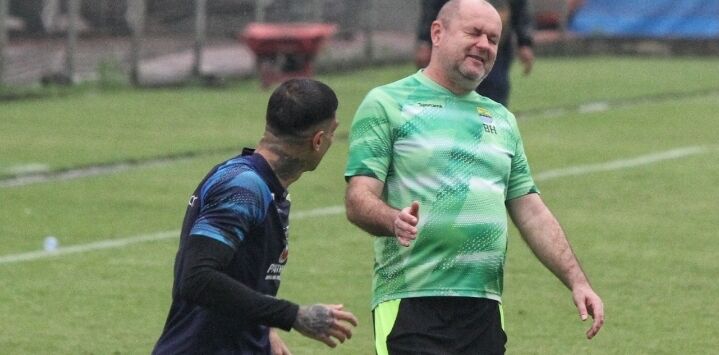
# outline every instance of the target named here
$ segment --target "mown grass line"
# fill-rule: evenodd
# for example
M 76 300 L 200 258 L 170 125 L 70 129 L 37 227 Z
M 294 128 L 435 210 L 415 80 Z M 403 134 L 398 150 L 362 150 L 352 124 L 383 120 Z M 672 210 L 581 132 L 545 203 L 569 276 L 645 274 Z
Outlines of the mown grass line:
M 145 158 L 134 158 L 94 164 L 80 165 L 75 167 L 61 168 L 44 171 L 34 171 L 11 174 L 0 178 L 0 188 L 16 187 L 52 181 L 58 181 L 116 173 L 122 171 L 149 166 L 161 165 L 183 160 L 223 153 L 237 151 L 238 147 L 234 146 L 228 147 L 179 152 Z M 715 89 L 706 89 L 687 92 L 680 92 L 655 94 L 625 99 L 617 99 L 601 101 L 588 102 L 576 105 L 569 105 L 546 109 L 534 109 L 516 112 L 515 115 L 522 120 L 530 120 L 535 118 L 552 117 L 573 113 L 591 112 L 597 110 L 607 110 L 666 101 L 707 96 L 719 95 L 719 88 Z M 344 131 L 336 136 L 337 141 L 346 141 L 348 137 Z

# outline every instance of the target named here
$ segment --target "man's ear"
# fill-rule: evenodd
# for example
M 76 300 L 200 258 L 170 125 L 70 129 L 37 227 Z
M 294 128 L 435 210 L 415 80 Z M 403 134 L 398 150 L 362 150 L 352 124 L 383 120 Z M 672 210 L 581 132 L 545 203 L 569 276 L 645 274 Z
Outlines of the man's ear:
M 430 32 L 431 41 L 433 46 L 438 44 L 445 29 L 441 22 L 439 20 L 435 20 L 431 25 Z
M 312 137 L 312 149 L 315 151 L 319 151 L 323 140 L 324 139 L 325 131 L 323 130 L 318 130 Z

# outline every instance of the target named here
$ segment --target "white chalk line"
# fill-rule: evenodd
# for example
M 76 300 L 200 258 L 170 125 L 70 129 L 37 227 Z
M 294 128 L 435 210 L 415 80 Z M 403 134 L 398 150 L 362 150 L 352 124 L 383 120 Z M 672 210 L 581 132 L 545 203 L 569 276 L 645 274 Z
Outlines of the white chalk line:
M 60 247 L 51 251 L 40 250 L 36 251 L 0 256 L 0 264 L 5 264 L 28 261 L 70 254 L 82 253 L 90 251 L 117 248 L 139 243 L 156 241 L 175 238 L 179 238 L 180 230 L 172 230 L 119 239 L 114 239 L 104 240 L 96 242 L 65 247 Z M 328 206 L 330 207 L 319 208 L 293 213 L 291 217 L 293 221 L 316 217 L 334 215 L 340 214 L 344 212 L 344 206 Z
M 11 188 L 50 182 L 71 180 L 88 177 L 113 174 L 134 169 L 165 165 L 195 158 L 209 152 L 200 152 L 200 154 L 182 154 L 152 159 L 77 168 L 64 171 L 54 172 L 46 165 L 32 163 L 26 166 L 19 166 L 14 170 L 6 170 L 14 175 L 20 175 L 12 177 L 0 178 L 0 188 Z M 571 107 L 546 108 L 545 109 L 515 112 L 518 119 L 526 120 L 531 119 L 559 117 L 574 113 L 583 114 L 601 112 L 624 107 L 632 107 L 660 101 L 665 101 L 686 98 L 719 95 L 719 91 L 715 90 L 673 94 L 675 96 L 661 95 L 653 95 L 632 98 L 627 100 L 590 101 Z M 230 151 L 233 149 L 222 149 L 218 151 Z
M 704 153 L 710 150 L 710 147 L 704 146 L 690 146 L 639 156 L 633 158 L 616 160 L 603 163 L 585 165 L 581 165 L 565 168 L 550 170 L 536 174 L 534 178 L 537 181 L 547 180 L 556 178 L 581 175 L 598 172 L 602 172 L 619 170 L 651 164 L 667 160 L 675 159 Z
M 535 175 L 535 181 L 544 181 L 564 177 L 582 175 L 594 173 L 622 170 L 695 155 L 703 154 L 712 151 L 719 151 L 718 147 L 700 146 L 689 146 L 630 158 L 610 161 L 603 163 L 583 165 L 545 171 Z M 97 242 L 58 248 L 52 251 L 43 250 L 0 256 L 0 264 L 5 264 L 29 261 L 45 258 L 91 251 L 122 247 L 134 244 L 175 238 L 179 238 L 179 230 L 173 230 L 141 235 L 127 238 L 105 240 Z M 292 213 L 292 220 L 300 220 L 310 218 L 343 214 L 344 206 L 340 205 L 330 206 Z

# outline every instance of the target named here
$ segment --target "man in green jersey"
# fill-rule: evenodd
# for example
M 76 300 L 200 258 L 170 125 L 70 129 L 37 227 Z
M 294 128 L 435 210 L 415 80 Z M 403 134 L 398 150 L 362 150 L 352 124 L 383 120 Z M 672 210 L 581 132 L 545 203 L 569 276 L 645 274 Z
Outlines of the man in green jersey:
M 351 128 L 350 151 L 345 176 L 348 181 L 346 198 L 347 216 L 350 221 L 375 236 L 375 260 L 372 303 L 377 354 L 467 354 L 504 353 L 506 341 L 500 307 L 507 240 L 508 214 L 535 255 L 569 288 L 582 320 L 592 317 L 594 322 L 586 335 L 590 339 L 601 329 L 604 319 L 603 305 L 581 268 L 558 222 L 543 202 L 534 183 L 514 116 L 501 105 L 477 94 L 474 90 L 493 66 L 502 29 L 500 17 L 496 10 L 484 0 L 451 0 L 443 7 L 431 28 L 433 48 L 430 63 L 427 68 L 399 81 L 372 89 L 358 109 Z

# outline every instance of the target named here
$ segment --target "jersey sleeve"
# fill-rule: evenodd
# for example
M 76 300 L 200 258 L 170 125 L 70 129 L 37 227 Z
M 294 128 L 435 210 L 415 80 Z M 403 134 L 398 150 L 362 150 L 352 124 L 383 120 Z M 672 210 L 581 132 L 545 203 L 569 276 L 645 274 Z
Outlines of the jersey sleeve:
M 354 117 L 350 132 L 349 155 L 345 173 L 346 180 L 353 176 L 370 176 L 385 182 L 392 157 L 392 142 L 390 121 L 386 112 L 380 101 L 380 92 L 376 89 L 369 93 L 360 105 Z
M 190 235 L 208 237 L 224 243 L 234 249 L 238 247 L 248 234 L 250 229 L 264 220 L 269 200 L 266 196 L 269 192 L 263 191 L 260 177 L 251 172 L 245 172 L 228 179 L 221 177 L 212 177 L 201 190 L 201 207 L 199 215 L 192 228 Z
M 181 297 L 208 308 L 218 313 L 232 317 L 239 322 L 254 322 L 283 329 L 289 331 L 295 321 L 299 306 L 291 302 L 263 294 L 232 278 L 224 272 L 229 266 L 235 254 L 225 246 L 211 239 L 199 237 L 190 239 L 180 262 L 182 263 L 179 286 L 179 292 Z
M 515 150 L 512 159 L 509 179 L 507 189 L 506 200 L 510 200 L 516 198 L 532 193 L 539 193 L 539 190 L 536 186 L 532 176 L 530 167 L 525 153 L 522 139 L 515 119 L 512 116 L 512 125 L 516 135 Z

